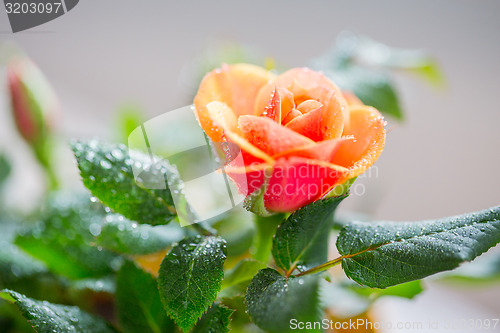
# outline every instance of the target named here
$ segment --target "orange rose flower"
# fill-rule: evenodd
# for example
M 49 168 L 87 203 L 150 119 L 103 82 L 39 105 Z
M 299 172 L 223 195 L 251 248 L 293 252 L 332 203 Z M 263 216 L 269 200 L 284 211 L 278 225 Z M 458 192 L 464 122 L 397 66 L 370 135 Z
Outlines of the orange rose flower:
M 334 187 L 362 173 L 376 161 L 383 149 L 385 141 L 384 119 L 376 109 L 364 105 L 353 95 L 343 95 L 337 86 L 322 74 L 307 68 L 295 68 L 277 76 L 262 68 L 247 64 L 223 65 L 204 77 L 194 101 L 197 118 L 205 133 L 215 142 L 228 142 L 238 145 L 242 153 L 244 165 L 229 162 L 225 170 L 246 196 L 262 188 L 265 207 L 273 212 L 291 212 L 323 197 Z

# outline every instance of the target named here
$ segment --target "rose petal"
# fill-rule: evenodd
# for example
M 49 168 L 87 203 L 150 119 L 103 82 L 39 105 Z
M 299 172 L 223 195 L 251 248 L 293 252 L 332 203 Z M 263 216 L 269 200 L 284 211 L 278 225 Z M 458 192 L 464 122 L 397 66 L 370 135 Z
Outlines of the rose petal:
M 281 122 L 295 107 L 294 97 L 293 95 L 290 91 L 284 88 L 278 87 L 278 91 L 280 98 L 281 118 Z
M 264 109 L 262 116 L 267 117 L 272 120 L 276 122 L 280 122 L 281 118 L 281 106 L 279 93 L 277 88 L 275 88 L 270 101 L 269 102 L 269 103 Z
M 273 167 L 266 163 L 260 163 L 256 160 L 249 162 L 248 157 L 253 158 L 253 156 L 246 154 L 243 150 L 243 165 L 241 159 L 235 159 L 225 166 L 224 171 L 232 180 L 236 185 L 239 192 L 244 195 L 249 195 L 261 188 L 265 181 L 264 175 L 267 169 Z
M 323 137 L 323 133 L 321 131 L 322 123 L 322 111 L 323 107 L 321 106 L 316 109 L 312 111 L 299 115 L 287 123 L 286 127 L 311 139 L 315 141 L 321 141 Z
M 319 101 L 310 99 L 303 102 L 297 106 L 297 110 L 298 110 L 303 114 L 310 112 L 322 107 L 322 105 Z
M 337 184 L 343 173 L 324 164 L 310 159 L 298 157 L 294 157 L 287 159 L 279 159 L 274 167 L 272 175 L 269 180 L 264 197 L 265 207 L 269 210 L 279 212 L 289 212 L 294 211 L 318 199 L 331 188 Z
M 340 165 L 350 169 L 349 174 L 345 175 L 346 179 L 355 177 L 363 172 L 375 162 L 383 150 L 385 142 L 385 122 L 380 114 L 376 109 L 366 106 L 352 106 L 350 112 L 350 125 L 344 129 L 344 135 L 353 135 L 356 141 L 349 141 L 344 143 L 337 152 L 332 160 L 332 163 Z
M 274 160 L 267 154 L 253 145 L 243 137 L 241 131 L 236 126 L 236 119 L 234 119 L 234 115 L 230 107 L 223 103 L 219 102 L 211 102 L 206 105 L 207 113 L 212 121 L 217 127 L 217 131 L 221 130 L 220 141 L 212 140 L 215 142 L 220 142 L 229 141 L 238 145 L 241 149 L 249 154 L 247 158 L 248 163 L 252 163 L 256 161 L 264 161 L 270 164 L 274 164 Z
M 255 116 L 246 115 L 239 117 L 238 122 L 239 128 L 245 137 L 250 143 L 270 156 L 272 156 L 291 149 L 295 147 L 307 145 L 315 142 L 308 138 L 293 131 L 275 122 L 268 118 Z
M 221 130 L 217 131 L 217 127 L 209 116 L 206 107 L 210 102 L 217 101 L 224 103 L 230 107 L 235 113 L 235 115 L 249 114 L 253 114 L 256 97 L 261 87 L 268 83 L 275 76 L 261 67 L 247 64 L 236 64 L 234 65 L 225 65 L 220 69 L 216 69 L 205 76 L 201 83 L 194 101 L 197 116 L 201 126 L 208 136 L 214 141 L 220 141 L 222 136 Z
M 286 116 L 295 108 L 295 104 L 293 98 L 293 94 L 286 89 L 276 87 L 272 94 L 271 98 L 261 114 L 257 114 L 270 118 L 276 122 L 281 123 Z
M 255 113 L 253 114 L 260 115 L 267 103 L 275 88 L 284 88 L 288 90 L 293 94 L 296 106 L 297 105 L 308 99 L 314 99 L 319 101 L 324 104 L 324 102 L 328 97 L 329 99 L 332 92 L 340 94 L 339 88 L 330 80 L 320 73 L 307 68 L 294 68 L 283 73 L 270 82 L 266 85 L 264 85 L 258 93 L 255 105 Z
M 307 112 L 296 117 L 285 125 L 287 127 L 315 141 L 321 141 L 340 137 L 342 134 L 344 124 L 343 107 L 339 100 L 335 95 L 326 104 L 312 110 L 310 109 L 313 105 L 310 100 L 304 102 L 300 105 L 307 103 L 309 104 L 304 108 Z
M 294 119 L 302 114 L 301 112 L 294 108 L 292 109 L 291 109 L 283 119 L 282 121 L 282 125 L 285 125 Z
M 226 173 L 231 177 L 240 193 L 244 195 L 249 195 L 262 186 L 264 181 L 264 172 L 265 168 L 270 167 L 274 164 L 274 160 L 268 155 L 250 143 L 243 137 L 241 132 L 236 125 L 236 118 L 230 107 L 223 103 L 219 102 L 210 102 L 206 107 L 208 113 L 213 122 L 222 130 L 223 134 L 220 140 L 225 140 L 237 144 L 241 149 L 241 158 L 234 159 L 224 167 Z M 253 165 L 257 167 L 252 169 Z
M 260 110 L 266 106 L 272 93 L 276 87 L 281 88 L 285 88 L 293 94 L 295 104 L 297 105 L 308 100 L 315 100 L 319 102 L 323 105 L 322 111 L 306 117 L 301 120 L 293 119 L 297 122 L 292 128 L 302 134 L 307 136 L 316 141 L 331 139 L 341 137 L 344 123 L 347 118 L 345 107 L 345 101 L 338 87 L 321 73 L 305 68 L 295 68 L 280 75 L 268 84 L 262 87 L 257 96 L 255 107 L 255 114 L 261 114 Z M 288 118 L 286 123 L 292 122 Z M 319 132 L 315 130 L 319 128 Z
M 226 104 L 222 102 L 214 101 L 207 104 L 206 107 L 208 114 L 212 121 L 222 129 L 227 131 L 238 132 L 237 123 L 237 118 L 232 109 Z
M 295 147 L 288 151 L 283 152 L 277 155 L 272 156 L 273 159 L 277 159 L 283 157 L 289 157 L 294 156 L 308 158 L 322 161 L 331 162 L 334 156 L 344 142 L 348 140 L 353 140 L 352 136 L 348 137 L 344 137 L 336 139 L 332 139 L 319 142 L 311 144 L 305 146 Z

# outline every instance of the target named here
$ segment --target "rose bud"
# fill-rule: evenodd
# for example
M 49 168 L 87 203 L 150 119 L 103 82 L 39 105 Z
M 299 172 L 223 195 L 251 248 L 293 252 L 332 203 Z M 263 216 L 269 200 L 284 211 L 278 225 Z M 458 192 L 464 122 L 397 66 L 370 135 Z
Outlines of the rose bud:
M 322 74 L 306 68 L 295 68 L 277 76 L 259 67 L 246 64 L 225 65 L 207 74 L 202 81 L 194 101 L 197 118 L 206 134 L 215 142 L 232 142 L 240 147 L 244 164 L 229 163 L 224 170 L 247 196 L 264 189 L 263 200 L 266 209 L 275 212 L 291 212 L 323 197 L 335 187 L 361 174 L 375 162 L 383 150 L 385 139 L 385 121 L 376 109 L 362 104 L 359 100 L 349 96 L 349 103 L 336 85 Z
M 8 86 L 10 94 L 13 117 L 19 132 L 24 139 L 33 147 L 42 145 L 52 130 L 56 116 L 59 111 L 59 104 L 56 96 L 51 86 L 45 77 L 32 61 L 26 58 L 17 58 L 9 63 L 7 70 Z

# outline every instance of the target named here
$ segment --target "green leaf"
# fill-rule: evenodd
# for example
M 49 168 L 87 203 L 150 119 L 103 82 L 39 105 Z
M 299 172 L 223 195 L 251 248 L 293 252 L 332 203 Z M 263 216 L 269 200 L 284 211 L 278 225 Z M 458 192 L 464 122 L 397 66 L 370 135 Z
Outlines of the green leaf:
M 11 166 L 9 162 L 6 157 L 2 154 L 0 154 L 0 187 L 2 186 L 5 181 L 8 177 L 11 171 Z
M 251 259 L 243 259 L 230 270 L 225 273 L 224 279 L 222 283 L 222 288 L 227 288 L 239 284 L 243 282 L 250 281 L 257 274 L 259 270 L 263 269 L 266 265 L 257 260 Z
M 121 327 L 124 332 L 149 332 L 154 333 L 169 332 L 173 332 L 172 324 L 167 317 L 162 305 L 156 281 L 151 275 L 138 268 L 134 263 L 127 261 L 117 273 L 116 282 L 116 305 Z
M 500 255 L 497 251 L 496 253 L 489 253 L 482 256 L 470 263 L 466 263 L 455 270 L 444 274 L 441 278 L 447 282 L 451 281 L 455 282 L 480 283 L 482 287 L 486 282 L 496 282 L 500 281 Z
M 222 299 L 233 298 L 237 296 L 244 296 L 246 292 L 248 286 L 252 279 L 258 272 L 260 270 L 266 267 L 265 263 L 252 259 L 243 259 L 236 264 L 232 269 L 225 271 L 224 275 L 224 279 L 222 282 L 222 290 L 218 295 L 218 299 Z
M 247 312 L 245 302 L 246 286 L 244 294 L 235 296 L 230 298 L 223 298 L 220 303 L 231 309 L 235 310 L 231 317 L 231 332 L 240 333 L 251 333 L 249 332 L 258 333 L 262 333 L 262 331 L 255 326 L 252 322 L 250 317 Z
M 288 217 L 278 228 L 273 241 L 272 253 L 277 265 L 286 271 L 290 273 L 297 267 L 301 269 L 306 269 L 323 263 L 327 260 L 329 231 L 331 230 L 333 219 L 333 215 L 338 205 L 349 194 L 344 195 L 314 202 L 298 210 Z
M 107 216 L 99 234 L 96 238 L 97 245 L 115 252 L 123 254 L 136 254 L 141 255 L 154 253 L 164 249 L 183 238 L 185 234 L 184 230 L 177 224 L 162 225 L 156 226 L 152 226 L 145 224 L 138 224 L 129 220 L 118 214 L 111 214 Z
M 114 294 L 116 289 L 114 277 L 108 276 L 109 277 L 97 278 L 99 279 L 91 278 L 81 279 L 73 281 L 70 286 L 70 291 L 74 293 L 85 292 L 87 291 L 97 293 L 103 293 Z
M 65 280 L 50 273 L 46 265 L 42 262 L 29 255 L 14 245 L 0 240 L 0 288 L 14 289 L 31 297 L 42 298 L 53 301 L 59 301 L 65 290 Z
M 265 208 L 264 199 L 264 195 L 266 191 L 267 187 L 267 182 L 268 176 L 266 176 L 266 180 L 264 184 L 260 188 L 249 195 L 244 199 L 244 205 L 243 203 L 244 208 L 250 212 L 255 214 L 261 217 L 269 217 L 275 214 L 275 213 L 269 211 Z
M 0 293 L 0 331 L 7 333 L 33 333 L 34 331 L 31 325 L 25 319 L 20 313 L 18 309 L 10 303 L 14 303 L 14 299 L 9 295 L 4 293 Z
M 253 322 L 262 329 L 268 332 L 291 332 L 296 331 L 291 329 L 291 320 L 295 319 L 298 321 L 311 322 L 320 320 L 319 299 L 318 293 L 319 283 L 319 277 L 314 275 L 297 278 L 291 277 L 287 279 L 271 268 L 267 268 L 260 271 L 254 278 L 249 286 L 245 300 L 248 312 Z M 307 330 L 307 332 L 320 332 L 320 330 Z
M 223 239 L 210 236 L 206 237 L 199 236 L 183 240 L 173 247 L 165 257 L 160 266 L 158 284 L 161 298 L 167 313 L 185 333 L 189 331 L 203 314 L 215 301 L 217 293 L 220 289 L 223 276 L 223 265 L 226 258 L 226 245 Z
M 352 65 L 351 66 L 333 71 L 328 71 L 324 72 L 336 82 L 342 90 L 351 91 L 365 104 L 375 108 L 385 115 L 393 117 L 397 120 L 403 120 L 403 114 L 394 84 L 388 75 L 380 71 Z
M 357 293 L 364 296 L 368 297 L 373 300 L 377 299 L 384 296 L 395 296 L 403 298 L 412 299 L 423 291 L 422 284 L 420 280 L 412 281 L 400 284 L 383 289 L 375 289 L 364 287 L 354 283 L 349 283 L 348 287 Z
M 235 311 L 215 302 L 214 304 L 202 317 L 190 333 L 225 333 L 229 332 L 230 316 Z
M 168 182 L 180 183 L 176 169 L 169 165 L 167 161 L 154 156 L 149 156 L 137 151 L 129 151 L 125 145 L 118 145 L 106 144 L 93 140 L 88 142 L 76 141 L 72 145 L 84 184 L 101 202 L 116 212 L 134 221 L 155 225 L 168 223 L 176 214 L 173 198 L 168 187 Z M 138 177 L 134 178 L 134 169 Z
M 339 230 L 340 231 L 343 227 L 347 225 L 353 221 L 362 222 L 371 222 L 374 220 L 370 216 L 364 213 L 348 211 L 343 211 L 341 210 L 336 213 L 334 217 L 333 229 L 335 230 Z
M 108 323 L 106 323 L 103 319 L 85 312 L 74 306 L 68 306 L 50 303 L 46 301 L 38 301 L 27 297 L 14 291 L 8 290 L 3 290 L 0 294 L 1 297 L 11 302 L 14 302 L 21 312 L 24 317 L 31 323 L 36 332 L 43 333 L 51 333 L 55 332 L 62 333 L 66 332 L 71 333 L 79 332 L 84 333 L 90 332 L 99 333 L 116 332 Z
M 321 302 L 326 309 L 337 318 L 351 318 L 365 313 L 375 301 L 381 297 L 391 296 L 411 299 L 423 291 L 420 281 L 414 281 L 383 289 L 374 289 L 361 286 L 351 281 L 337 281 L 329 282 L 322 280 L 320 284 L 320 294 Z
M 41 262 L 22 251 L 16 246 L 0 240 L 0 286 L 17 280 L 21 278 L 32 277 L 41 274 L 49 273 L 47 267 Z
M 320 302 L 323 308 L 337 318 L 351 318 L 364 313 L 370 308 L 372 301 L 367 296 L 359 294 L 344 284 L 337 282 L 328 282 L 324 280 L 321 280 L 320 285 Z
M 225 301 L 229 298 L 233 299 L 239 296 L 245 296 L 248 286 L 254 277 L 259 271 L 267 266 L 267 265 L 260 261 L 253 259 L 243 259 L 232 268 L 224 273 L 224 279 L 222 282 L 222 290 L 217 296 L 218 299 Z
M 144 122 L 144 115 L 140 107 L 132 103 L 122 105 L 119 109 L 118 108 L 116 123 L 117 124 L 116 128 L 118 137 L 122 143 L 128 143 L 128 139 L 130 134 L 138 127 Z
M 435 60 L 422 50 L 404 49 L 393 48 L 365 37 L 356 35 L 351 32 L 343 32 L 339 36 L 335 45 L 331 50 L 311 61 L 311 66 L 322 71 L 336 82 L 342 90 L 353 92 L 364 104 L 375 107 L 385 115 L 391 116 L 397 120 L 402 120 L 404 115 L 401 109 L 396 90 L 390 76 L 390 72 L 396 70 L 405 70 L 421 77 L 436 88 L 444 85 L 444 78 Z
M 432 59 L 427 59 L 423 61 L 423 62 L 412 67 L 402 68 L 421 77 L 428 82 L 433 86 L 437 88 L 440 88 L 446 85 L 446 82 L 437 62 Z
M 62 303 L 75 305 L 84 311 L 87 311 L 91 313 L 100 314 L 109 318 L 111 314 L 107 309 L 113 309 L 112 318 L 115 319 L 115 312 L 116 300 L 115 296 L 116 286 L 116 282 L 115 275 L 111 275 L 98 278 L 87 278 L 69 281 L 66 285 L 63 296 L 60 300 L 52 301 L 55 303 Z M 44 297 L 40 297 L 38 299 L 47 299 Z
M 337 240 L 337 248 L 343 257 L 342 266 L 347 276 L 359 283 L 371 287 L 383 288 L 402 283 L 423 278 L 436 273 L 456 268 L 463 262 L 470 261 L 500 242 L 500 206 L 488 210 L 430 221 L 398 223 L 392 222 L 365 223 L 353 222 L 345 226 L 341 231 Z
M 436 87 L 444 85 L 444 78 L 435 60 L 422 50 L 414 49 L 403 49 L 390 47 L 366 37 L 358 37 L 357 44 L 352 56 L 357 62 L 369 67 L 407 70 L 419 75 L 429 83 Z
M 2 209 L 2 201 L 0 197 L 0 228 L 2 231 L 0 234 L 0 241 L 5 242 L 11 243 L 15 237 L 17 229 L 19 229 L 19 224 L 20 226 L 21 221 L 19 216 L 14 217 L 10 214 Z
M 105 213 L 100 204 L 91 202 L 87 195 L 77 196 L 66 193 L 57 193 L 49 199 L 40 221 L 33 225 L 20 230 L 15 242 L 19 247 L 34 257 L 44 262 L 51 271 L 73 279 L 102 276 L 112 273 L 115 267 L 120 264 L 121 260 L 118 256 L 109 251 L 92 246 L 94 235 L 100 230 Z
M 253 214 L 247 211 L 242 206 L 237 206 L 231 210 L 225 218 L 213 225 L 217 232 L 217 234 L 227 241 L 227 249 L 228 257 L 236 257 L 246 253 L 249 249 L 251 247 L 255 232 L 255 228 L 253 222 Z
M 340 184 L 336 186 L 322 198 L 327 199 L 332 197 L 336 197 L 341 196 L 347 193 L 357 178 L 357 176 L 355 177 L 347 180 L 341 184 Z
M 356 61 L 360 56 L 358 47 L 360 38 L 352 33 L 347 32 L 340 35 L 334 48 L 317 58 L 311 61 L 311 66 L 322 71 L 340 87 L 344 91 L 349 91 L 353 93 L 365 104 L 374 107 L 384 114 L 392 117 L 401 121 L 404 117 L 397 94 L 397 92 L 387 70 L 384 66 L 378 66 L 366 67 Z

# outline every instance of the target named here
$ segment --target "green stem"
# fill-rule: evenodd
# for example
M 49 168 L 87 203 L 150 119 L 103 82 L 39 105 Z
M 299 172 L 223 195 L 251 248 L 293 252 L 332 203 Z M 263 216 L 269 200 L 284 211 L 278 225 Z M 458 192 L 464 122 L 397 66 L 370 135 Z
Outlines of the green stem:
M 342 262 L 343 257 L 340 257 L 333 260 L 327 262 L 318 266 L 312 268 L 303 272 L 301 272 L 295 275 L 297 277 L 316 273 L 324 271 Z
M 253 258 L 264 263 L 268 263 L 271 252 L 272 247 L 273 237 L 276 232 L 278 226 L 283 220 L 285 216 L 284 214 L 276 214 L 266 217 L 256 215 L 254 220 L 256 228 L 256 233 L 254 239 L 254 243 L 251 250 Z
M 33 150 L 35 156 L 42 167 L 44 171 L 47 178 L 48 187 L 49 191 L 54 191 L 59 189 L 59 183 L 57 175 L 54 168 L 53 143 L 53 139 L 41 139 L 40 141 L 32 145 Z
M 342 262 L 343 259 L 348 259 L 369 251 L 372 251 L 380 247 L 389 244 L 387 243 L 383 243 L 385 244 L 381 244 L 371 247 L 370 247 L 359 252 L 341 256 L 337 258 L 320 265 L 295 275 L 297 277 L 324 271 Z
M 60 188 L 59 181 L 53 168 L 50 167 L 50 168 L 45 169 L 48 181 L 49 192 L 50 191 L 54 191 Z
M 201 235 L 208 236 L 212 236 L 216 235 L 216 230 L 205 224 L 206 223 L 200 222 L 202 223 L 196 223 L 191 225 L 193 229 L 199 233 Z

